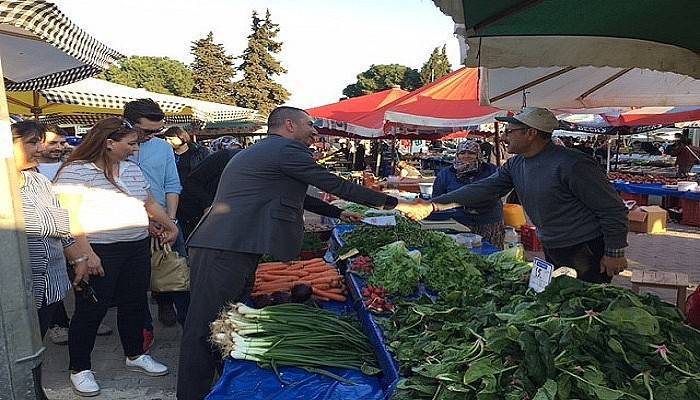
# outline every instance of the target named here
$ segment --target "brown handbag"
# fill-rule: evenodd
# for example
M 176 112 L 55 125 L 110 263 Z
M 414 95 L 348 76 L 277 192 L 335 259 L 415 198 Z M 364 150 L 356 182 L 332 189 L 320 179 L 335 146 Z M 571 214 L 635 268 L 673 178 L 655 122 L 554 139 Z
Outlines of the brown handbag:
M 161 245 L 157 239 L 151 238 L 151 290 L 155 292 L 182 292 L 190 290 L 190 270 L 185 257 L 180 256 L 177 252 L 173 251 L 169 244 Z

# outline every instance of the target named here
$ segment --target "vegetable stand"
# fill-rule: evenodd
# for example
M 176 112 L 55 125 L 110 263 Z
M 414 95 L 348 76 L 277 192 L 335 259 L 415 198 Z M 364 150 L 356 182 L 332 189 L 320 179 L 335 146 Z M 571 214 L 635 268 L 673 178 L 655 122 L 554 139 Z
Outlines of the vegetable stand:
M 371 256 L 371 268 L 350 266 L 351 275 L 346 280 L 361 318 L 366 318 L 371 342 L 382 344 L 379 361 L 386 378 L 392 380 L 386 393 L 394 400 L 442 400 L 601 399 L 700 399 L 700 333 L 684 323 L 684 316 L 672 305 L 664 303 L 652 295 L 640 296 L 614 285 L 593 285 L 565 276 L 555 278 L 546 290 L 538 295 L 528 289 L 527 280 L 530 267 L 510 249 L 483 257 L 469 254 L 444 242 L 440 235 L 426 235 L 400 226 L 405 243 L 392 241 L 392 231 L 373 231 L 361 226 L 350 232 L 342 227 L 334 236 L 349 247 L 365 247 L 369 250 L 360 254 Z M 406 296 L 406 287 L 415 284 L 416 280 L 387 273 L 387 259 L 389 265 L 397 263 L 414 273 L 418 270 L 420 283 L 414 287 L 414 294 Z M 367 299 L 384 294 L 385 289 L 392 307 L 379 308 L 380 316 L 368 315 Z M 421 248 L 423 257 L 420 263 L 412 263 L 411 248 Z M 358 230 L 372 239 L 359 237 Z M 431 288 L 434 292 L 418 289 L 424 286 Z
M 346 274 L 346 280 L 351 299 L 360 319 L 363 328 L 375 350 L 377 355 L 377 360 L 383 372 L 382 381 L 387 398 L 390 398 L 395 392 L 400 379 L 399 368 L 398 363 L 387 347 L 382 329 L 378 321 L 384 318 L 374 314 L 365 306 L 363 299 L 362 290 L 367 287 L 367 283 L 365 279 L 348 271 Z M 344 243 L 342 235 L 353 230 L 353 225 L 340 225 L 335 229 L 332 237 L 334 241 L 333 248 L 338 248 L 343 247 Z M 483 240 L 482 246 L 470 249 L 473 253 L 481 255 L 488 255 L 500 251 L 500 249 Z M 424 285 L 420 285 L 418 294 L 427 294 L 434 297 L 434 294 L 426 291 Z
M 352 382 L 352 384 L 341 382 L 335 379 L 299 368 L 291 367 L 277 368 L 280 375 L 285 382 L 284 384 L 273 370 L 259 367 L 257 363 L 250 361 L 234 360 L 227 357 L 221 377 L 208 396 L 206 400 L 222 400 L 234 398 L 242 398 L 254 400 L 281 399 L 338 400 L 355 398 L 359 399 L 380 400 L 385 398 L 384 386 L 382 382 L 382 376 L 368 376 L 357 370 L 332 368 L 326 369 L 332 373 Z M 344 303 L 329 301 L 320 303 L 323 308 L 338 314 L 353 312 L 351 302 Z

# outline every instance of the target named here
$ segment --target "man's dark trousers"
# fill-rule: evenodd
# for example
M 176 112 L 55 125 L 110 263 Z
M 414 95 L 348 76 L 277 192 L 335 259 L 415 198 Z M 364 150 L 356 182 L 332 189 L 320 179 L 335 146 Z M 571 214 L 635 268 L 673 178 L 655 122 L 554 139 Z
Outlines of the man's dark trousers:
M 242 301 L 251 293 L 254 283 L 256 268 L 261 255 L 203 248 L 189 247 L 189 262 L 191 270 L 191 298 L 181 345 L 178 371 L 177 396 L 178 400 L 201 400 L 210 392 L 216 369 L 221 370 L 221 357 L 218 350 L 212 346 L 209 340 L 210 334 L 210 323 L 216 319 L 221 310 L 226 304 Z
M 611 283 L 611 278 L 604 273 L 600 273 L 600 262 L 604 254 L 605 247 L 603 237 L 601 236 L 592 240 L 576 245 L 563 248 L 559 248 L 553 249 L 545 247 L 544 251 L 547 261 L 551 263 L 556 267 L 569 267 L 577 270 L 578 278 L 584 281 L 594 283 Z

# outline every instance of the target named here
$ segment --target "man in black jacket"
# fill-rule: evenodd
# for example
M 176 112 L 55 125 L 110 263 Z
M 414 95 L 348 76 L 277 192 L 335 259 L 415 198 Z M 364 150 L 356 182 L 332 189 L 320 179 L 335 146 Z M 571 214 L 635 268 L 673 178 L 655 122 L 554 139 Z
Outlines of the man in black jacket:
M 224 170 L 212 205 L 189 238 L 192 294 L 190 309 L 182 340 L 178 379 L 178 400 L 201 400 L 210 390 L 215 370 L 222 361 L 209 342 L 209 326 L 225 304 L 244 300 L 252 289 L 258 262 L 263 253 L 282 260 L 294 259 L 299 255 L 303 236 L 303 209 L 309 184 L 342 198 L 378 208 L 393 209 L 400 203 L 398 199 L 352 183 L 332 174 L 315 162 L 308 147 L 316 133 L 311 117 L 303 110 L 290 107 L 280 107 L 272 111 L 268 119 L 268 137 L 233 157 Z

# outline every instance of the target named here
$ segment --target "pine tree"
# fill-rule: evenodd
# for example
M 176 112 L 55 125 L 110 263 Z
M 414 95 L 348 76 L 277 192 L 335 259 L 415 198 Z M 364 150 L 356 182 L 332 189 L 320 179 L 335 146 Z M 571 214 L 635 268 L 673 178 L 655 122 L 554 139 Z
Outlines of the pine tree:
M 421 78 L 418 71 L 412 68 L 398 64 L 381 64 L 377 65 L 371 65 L 369 69 L 357 75 L 357 81 L 347 86 L 342 92 L 344 96 L 351 97 L 355 97 L 377 92 L 394 87 L 399 87 L 404 90 L 412 91 L 422 86 Z
M 233 104 L 234 100 L 231 96 L 233 82 L 236 72 L 234 66 L 234 57 L 227 54 L 222 44 L 215 43 L 213 37 L 213 33 L 209 32 L 205 38 L 192 42 L 191 53 L 195 58 L 191 66 L 193 73 L 194 85 L 192 91 L 193 97 L 204 100 L 228 104 Z
M 438 46 L 434 49 L 426 63 L 423 64 L 420 73 L 422 81 L 424 85 L 435 81 L 452 72 L 451 66 L 446 54 L 446 47 L 444 44 L 441 51 Z
M 233 85 L 233 96 L 238 106 L 255 109 L 266 115 L 273 109 L 287 100 L 290 94 L 282 85 L 274 81 L 272 77 L 288 72 L 274 56 L 281 51 L 282 43 L 275 40 L 279 32 L 279 26 L 271 21 L 271 16 L 268 9 L 264 20 L 258 17 L 257 12 L 253 11 L 252 16 L 252 32 L 248 37 L 248 45 L 240 58 L 243 60 L 238 70 L 243 72 L 244 78 Z

